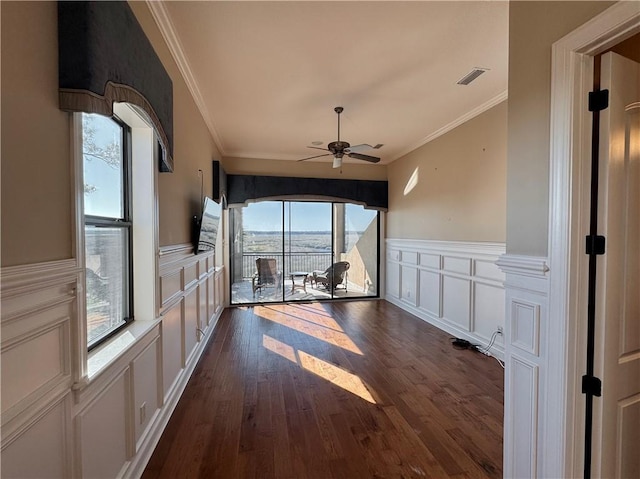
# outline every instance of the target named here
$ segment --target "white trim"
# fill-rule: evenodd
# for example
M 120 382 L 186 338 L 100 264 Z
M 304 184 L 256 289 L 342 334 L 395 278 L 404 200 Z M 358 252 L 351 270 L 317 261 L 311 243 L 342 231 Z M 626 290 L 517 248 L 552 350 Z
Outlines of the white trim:
M 539 471 L 543 477 L 574 477 L 579 471 L 579 419 L 576 411 L 581 395 L 577 379 L 583 366 L 576 361 L 582 338 L 577 315 L 576 297 L 579 280 L 578 254 L 583 246 L 579 237 L 584 210 L 581 206 L 580 189 L 583 179 L 582 162 L 587 160 L 589 119 L 584 113 L 592 62 L 592 56 L 640 31 L 640 2 L 619 2 L 555 43 L 552 48 L 551 115 L 550 149 L 551 155 L 550 175 L 549 261 L 552 272 L 550 281 L 548 343 L 548 356 L 543 367 L 547 370 L 545 388 L 547 392 L 546 407 L 543 413 L 542 441 L 545 445 L 545 452 Z
M 549 269 L 546 258 L 518 255 L 505 254 L 501 256 L 496 263 L 504 273 L 514 273 L 524 275 L 540 277 L 545 277 Z
M 9 295 L 26 293 L 40 289 L 43 283 L 47 283 L 53 281 L 59 281 L 61 277 L 74 276 L 78 273 L 79 268 L 75 259 L 61 260 L 13 266 L 2 267 L 0 275 L 0 283 L 3 297 Z M 71 293 L 75 294 L 75 290 Z
M 433 132 L 428 135 L 411 146 L 402 150 L 397 154 L 391 157 L 389 162 L 392 162 L 445 134 L 468 121 L 508 99 L 508 91 L 505 90 L 489 100 L 464 114 Z
M 71 174 L 73 178 L 71 196 L 76 201 L 72 201 L 72 230 L 71 235 L 74 246 L 74 253 L 78 268 L 76 288 L 76 315 L 71 324 L 71 354 L 73 379 L 74 383 L 81 383 L 86 381 L 87 375 L 87 360 L 88 356 L 87 343 L 85 276 L 85 230 L 84 207 L 84 168 L 82 128 L 82 113 L 72 113 L 70 119 L 71 129 Z
M 387 238 L 385 242 L 387 249 L 408 249 L 418 252 L 431 252 L 435 251 L 456 254 L 462 254 L 466 256 L 470 254 L 477 255 L 483 255 L 498 256 L 504 253 L 505 249 L 505 243 L 493 242 L 448 241 L 440 240 L 408 239 Z
M 179 38 L 164 4 L 165 3 L 160 1 L 146 0 L 147 5 L 187 86 L 192 95 L 193 99 L 207 126 L 221 155 L 227 157 L 222 140 L 216 129 L 214 121 L 206 105 L 195 77 L 192 71 Z

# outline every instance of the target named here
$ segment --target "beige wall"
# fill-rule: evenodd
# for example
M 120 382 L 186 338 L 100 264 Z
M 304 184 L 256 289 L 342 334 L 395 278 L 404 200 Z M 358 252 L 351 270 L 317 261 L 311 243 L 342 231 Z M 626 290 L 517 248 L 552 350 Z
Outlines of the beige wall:
M 549 175 L 549 153 L 551 66 L 551 48 L 552 44 L 615 2 L 545 2 L 533 2 L 517 1 L 510 3 L 509 18 L 509 69 L 507 203 L 507 253 L 540 256 L 547 256 Z
M 70 141 L 70 114 L 58 110 L 57 33 L 57 4 L 53 2 L 1 2 L 2 138 L 2 212 L 2 266 L 25 264 L 72 257 L 72 200 Z M 199 210 L 200 186 L 199 168 L 204 171 L 204 193 L 210 195 L 212 190 L 212 160 L 219 156 L 208 131 L 183 80 L 178 71 L 144 2 L 132 2 L 131 6 L 172 79 L 174 92 L 174 150 L 175 172 L 159 174 L 159 190 L 160 246 L 190 242 L 190 217 Z
M 389 212 L 387 218 L 387 237 L 399 239 L 426 239 L 433 240 L 505 242 L 507 102 L 504 102 L 390 164 L 388 168 L 389 190 Z M 417 170 L 418 180 L 414 188 L 405 192 L 411 177 Z
M 357 160 L 345 160 L 341 169 L 334 169 L 331 162 L 317 162 L 313 161 L 299 162 L 259 159 L 231 158 L 223 158 L 223 165 L 226 172 L 230 174 L 247 174 L 270 176 L 280 176 L 325 178 L 376 180 L 387 180 L 387 166 L 362 162 L 349 162 Z
M 70 258 L 72 254 L 70 152 L 69 115 L 58 109 L 57 3 L 24 3 L 0 2 L 1 16 L 1 230 L 2 237 L 1 258 L 3 266 Z

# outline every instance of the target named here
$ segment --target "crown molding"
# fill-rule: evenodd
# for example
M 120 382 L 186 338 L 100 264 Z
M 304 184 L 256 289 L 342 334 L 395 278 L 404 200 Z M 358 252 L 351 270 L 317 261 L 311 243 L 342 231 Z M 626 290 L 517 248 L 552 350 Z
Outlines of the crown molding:
M 145 0 L 155 22 L 158 27 L 181 74 L 213 138 L 215 144 L 222 156 L 226 156 L 225 148 L 215 126 L 213 119 L 210 114 L 191 69 L 183 48 L 163 1 Z
M 504 90 L 504 91 L 482 104 L 433 132 L 410 147 L 404 149 L 398 154 L 393 156 L 389 161 L 390 163 L 402 157 L 424 145 L 445 134 L 457 127 L 504 101 L 508 99 L 508 90 Z

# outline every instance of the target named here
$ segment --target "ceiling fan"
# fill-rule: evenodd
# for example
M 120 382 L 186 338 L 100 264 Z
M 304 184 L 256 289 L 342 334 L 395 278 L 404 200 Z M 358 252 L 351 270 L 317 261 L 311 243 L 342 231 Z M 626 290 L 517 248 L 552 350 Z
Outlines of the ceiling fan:
M 344 155 L 353 158 L 373 163 L 378 163 L 380 158 L 360 153 L 360 151 L 365 151 L 371 149 L 378 149 L 384 145 L 382 144 L 378 144 L 374 146 L 363 144 L 352 146 L 347 142 L 340 140 L 340 116 L 343 111 L 343 107 L 338 106 L 333 109 L 338 114 L 338 130 L 337 141 L 334 141 L 328 144 L 326 148 L 308 146 L 308 148 L 317 149 L 330 152 L 325 154 L 308 157 L 297 161 L 304 161 L 312 159 L 331 155 L 334 157 L 333 168 L 339 168 L 342 164 L 342 159 Z

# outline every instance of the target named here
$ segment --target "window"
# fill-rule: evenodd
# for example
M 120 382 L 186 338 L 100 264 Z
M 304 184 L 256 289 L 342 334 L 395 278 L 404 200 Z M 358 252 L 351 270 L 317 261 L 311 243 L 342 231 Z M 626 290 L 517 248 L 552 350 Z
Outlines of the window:
M 86 313 L 87 344 L 89 349 L 95 347 L 133 319 L 133 233 L 131 207 L 131 164 L 130 129 L 118 120 L 96 115 L 82 114 L 82 143 L 84 198 L 84 222 Z

